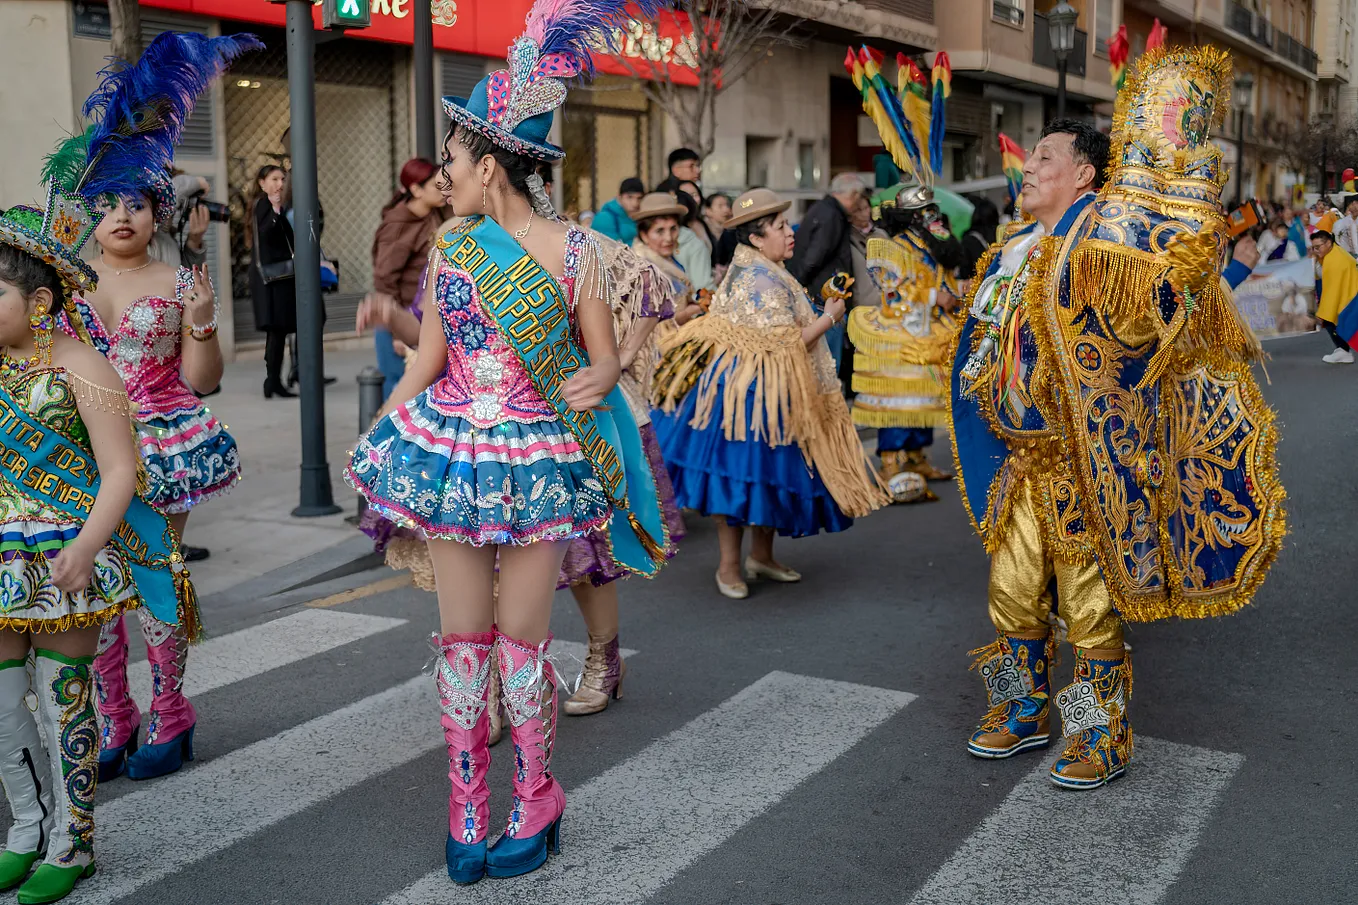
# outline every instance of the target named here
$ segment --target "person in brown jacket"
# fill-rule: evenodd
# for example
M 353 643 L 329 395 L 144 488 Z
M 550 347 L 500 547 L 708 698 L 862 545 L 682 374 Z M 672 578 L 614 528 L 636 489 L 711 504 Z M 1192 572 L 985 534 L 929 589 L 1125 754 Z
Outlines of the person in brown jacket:
M 387 297 L 408 308 L 417 299 L 422 273 L 435 236 L 435 231 L 442 219 L 443 196 L 438 187 L 440 174 L 437 166 L 424 158 L 413 158 L 403 166 L 400 176 L 401 190 L 383 210 L 382 220 L 373 242 L 373 295 Z M 396 352 L 391 332 L 379 328 L 375 333 L 377 365 L 385 377 L 383 393 L 384 401 L 404 373 L 404 358 Z

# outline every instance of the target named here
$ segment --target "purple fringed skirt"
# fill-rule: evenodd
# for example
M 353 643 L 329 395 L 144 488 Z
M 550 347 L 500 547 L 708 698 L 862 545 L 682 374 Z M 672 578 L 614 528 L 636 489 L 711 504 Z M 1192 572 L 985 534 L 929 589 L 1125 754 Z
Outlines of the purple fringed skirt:
M 605 532 L 597 531 L 571 541 L 562 566 L 558 583 L 559 590 L 586 581 L 596 586 L 602 586 L 630 574 L 615 562 L 609 552 L 608 540 Z M 666 558 L 672 558 L 677 551 L 677 542 L 684 536 L 686 529 L 681 513 L 676 504 L 672 483 L 660 452 L 659 442 L 651 423 L 639 428 L 643 449 L 654 475 L 662 513 L 670 534 L 670 542 L 666 550 Z

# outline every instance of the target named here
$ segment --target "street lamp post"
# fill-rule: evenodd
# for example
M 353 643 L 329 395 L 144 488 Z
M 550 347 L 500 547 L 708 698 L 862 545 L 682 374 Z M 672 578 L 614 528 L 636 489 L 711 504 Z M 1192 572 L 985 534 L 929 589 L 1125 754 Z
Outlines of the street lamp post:
M 1254 79 L 1250 72 L 1242 72 L 1236 76 L 1233 84 L 1232 101 L 1237 111 L 1237 163 L 1235 208 L 1244 202 L 1245 152 L 1245 143 L 1244 136 L 1247 111 L 1251 103 Z
M 416 121 L 416 154 L 436 163 L 440 158 L 436 150 L 437 138 L 435 132 L 436 113 L 434 95 L 433 56 L 433 28 L 431 0 L 414 0 L 414 66 Z
M 334 502 L 326 450 L 322 347 L 323 313 L 320 280 L 318 229 L 319 211 L 317 172 L 314 73 L 314 36 L 311 0 L 287 0 L 286 14 L 290 107 L 291 168 L 290 177 L 294 210 L 294 277 L 298 315 L 298 357 L 301 398 L 302 457 L 299 506 L 292 511 L 295 517 L 329 516 L 342 510 Z
M 1064 0 L 1060 0 L 1047 14 L 1047 21 L 1050 45 L 1057 61 L 1058 82 L 1057 93 L 1057 119 L 1064 118 L 1066 105 L 1066 83 L 1068 58 L 1074 47 L 1074 38 L 1075 26 L 1079 15 L 1077 10 Z

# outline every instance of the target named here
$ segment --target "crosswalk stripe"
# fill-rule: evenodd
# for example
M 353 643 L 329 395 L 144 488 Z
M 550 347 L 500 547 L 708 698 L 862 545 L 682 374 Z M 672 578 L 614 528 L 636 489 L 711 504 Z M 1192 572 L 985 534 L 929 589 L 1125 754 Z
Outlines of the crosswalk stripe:
M 1040 890 L 1039 899 L 1050 902 L 1086 901 L 1095 890 L 1099 900 L 1136 905 L 1158 904 L 1184 868 L 1217 802 L 1243 763 L 1243 756 L 1138 736 L 1134 761 L 1125 777 L 1103 789 L 1082 792 L 1057 789 L 1047 778 L 1052 757 L 1037 765 L 909 901 L 909 905 L 961 905 L 1027 896 L 1031 890 Z
M 81 905 L 112 902 L 379 774 L 417 758 L 443 744 L 437 724 L 438 706 L 433 678 L 421 676 L 191 769 L 158 780 L 149 787 L 98 805 L 100 881 L 80 899 Z M 379 727 L 381 731 L 364 731 L 362 727 Z
M 689 865 L 719 845 L 908 704 L 914 694 L 778 672 L 773 672 L 580 788 L 568 791 L 562 853 L 533 875 L 513 880 L 487 881 L 461 890 L 454 887 L 441 867 L 388 899 L 382 905 L 440 905 L 452 901 L 475 903 L 516 903 L 541 900 L 546 889 L 554 902 L 588 905 L 643 902 Z M 625 844 L 619 844 L 619 819 L 646 832 L 626 834 Z
M 433 678 L 422 676 L 172 776 L 98 806 L 100 883 L 83 890 L 78 905 L 98 905 L 116 900 L 392 768 L 412 761 L 443 744 L 437 721 L 438 705 Z M 262 649 L 243 642 L 265 641 L 257 636 L 238 640 L 205 660 L 218 665 L 200 668 L 206 688 L 189 687 L 192 692 L 241 680 L 245 675 L 228 676 L 223 657 L 248 651 L 256 674 L 303 658 L 286 643 L 299 644 L 309 631 L 323 631 L 338 642 L 313 646 L 308 655 L 405 623 L 401 620 L 324 610 L 306 610 L 265 625 L 272 626 L 294 619 Z M 586 644 L 557 640 L 551 650 L 583 659 Z M 219 643 L 256 630 L 249 629 L 214 640 Z M 363 730 L 381 725 L 382 732 Z M 624 657 L 638 652 L 623 650 Z
M 188 695 L 202 694 L 300 661 L 333 649 L 406 624 L 407 620 L 340 611 L 307 609 L 277 619 L 205 641 L 191 648 L 185 676 L 185 690 Z M 152 694 L 150 670 L 145 663 L 129 664 L 129 681 L 134 699 L 144 708 L 150 704 Z M 140 642 L 139 619 L 129 614 L 127 626 L 134 649 Z

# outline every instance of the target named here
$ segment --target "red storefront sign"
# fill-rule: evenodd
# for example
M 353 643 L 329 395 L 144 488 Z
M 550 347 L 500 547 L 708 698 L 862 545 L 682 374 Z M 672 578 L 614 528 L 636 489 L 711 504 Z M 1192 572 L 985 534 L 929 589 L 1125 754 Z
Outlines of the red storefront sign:
M 533 0 L 432 0 L 435 49 L 504 59 L 510 44 L 520 33 Z M 615 58 L 596 54 L 598 70 L 623 76 L 651 74 L 651 60 L 668 65 L 674 82 L 693 85 L 697 83 L 690 50 L 694 36 L 679 25 L 682 20 L 665 14 L 655 26 L 633 19 L 625 35 L 615 35 L 615 43 L 620 45 L 632 68 Z M 263 0 L 141 0 L 141 5 L 233 21 L 284 27 L 286 6 Z M 369 0 L 372 12 L 372 27 L 348 33 L 359 38 L 413 46 L 413 0 Z M 317 29 L 320 25 L 320 8 L 312 10 Z

